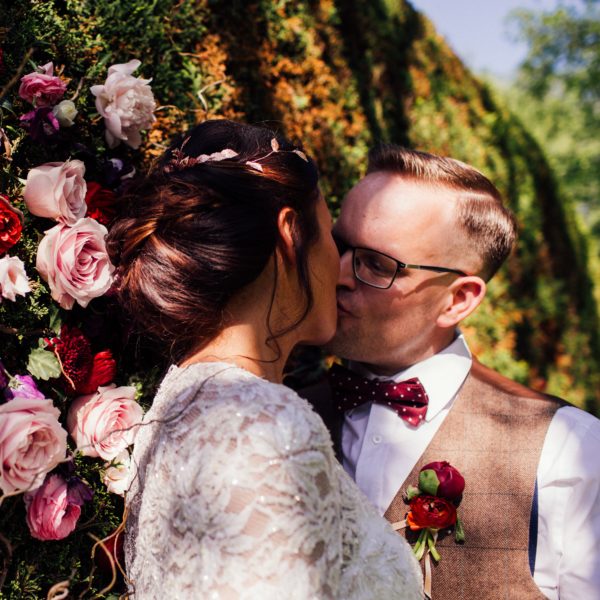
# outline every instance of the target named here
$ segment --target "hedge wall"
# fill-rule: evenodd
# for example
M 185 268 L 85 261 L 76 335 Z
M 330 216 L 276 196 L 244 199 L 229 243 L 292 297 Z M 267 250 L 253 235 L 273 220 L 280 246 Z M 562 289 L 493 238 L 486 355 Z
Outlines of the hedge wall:
M 16 94 L 20 76 L 51 60 L 63 76 L 81 114 L 92 118 L 77 122 L 78 150 L 92 149 L 98 155 L 133 160 L 138 169 L 161 152 L 172 134 L 208 117 L 227 117 L 255 123 L 266 122 L 301 140 L 318 161 L 323 177 L 322 187 L 335 213 L 343 196 L 364 171 L 367 150 L 375 140 L 389 140 L 461 159 L 481 169 L 500 187 L 521 223 L 520 248 L 490 286 L 489 299 L 463 328 L 482 361 L 521 381 L 596 412 L 600 406 L 600 330 L 587 259 L 587 240 L 578 228 L 573 207 L 564 202 L 543 152 L 516 115 L 509 113 L 489 88 L 471 75 L 436 32 L 430 22 L 403 0 L 193 0 L 0 0 L 0 124 L 8 140 L 0 154 L 0 190 L 19 206 L 23 180 L 29 169 L 47 160 L 66 160 L 74 144 L 46 147 L 32 142 L 19 126 L 18 117 L 27 110 Z M 23 524 L 24 507 L 10 497 L 0 509 L 1 557 L 4 562 L 2 598 L 44 598 L 51 584 L 72 576 L 73 591 L 86 596 L 106 584 L 100 576 L 89 581 L 91 543 L 87 531 L 102 538 L 120 522 L 120 499 L 98 491 L 93 513 L 82 516 L 83 526 L 65 542 L 32 543 Z M 105 78 L 108 65 L 140 59 L 142 76 L 149 78 L 158 103 L 157 120 L 138 155 L 121 148 L 108 152 L 89 86 Z M 9 372 L 24 364 L 39 335 L 51 329 L 54 312 L 47 287 L 39 279 L 26 301 L 0 304 L 1 358 Z M 124 350 L 118 357 L 120 384 L 135 383 L 142 399 L 147 399 L 160 371 L 160 349 L 140 368 L 144 353 Z M 35 278 L 34 227 L 26 218 L 23 240 L 16 249 Z M 110 317 L 97 335 L 108 343 L 120 339 L 120 332 L 109 329 Z M 110 302 L 99 299 L 96 312 L 110 315 Z M 97 472 L 82 464 L 84 476 L 97 479 Z

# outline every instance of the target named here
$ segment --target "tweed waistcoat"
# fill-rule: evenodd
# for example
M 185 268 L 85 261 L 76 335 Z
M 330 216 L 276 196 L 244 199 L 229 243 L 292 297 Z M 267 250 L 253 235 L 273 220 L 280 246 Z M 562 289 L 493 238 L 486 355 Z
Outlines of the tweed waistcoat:
M 453 533 L 440 531 L 437 546 L 442 560 L 433 567 L 432 599 L 437 600 L 455 600 L 470 598 L 481 600 L 531 600 L 544 598 L 531 576 L 528 550 L 531 510 L 538 462 L 548 426 L 556 410 L 565 403 L 559 399 L 535 392 L 507 379 L 474 360 L 473 366 L 454 403 L 450 412 L 385 513 L 385 517 L 391 522 L 404 520 L 408 508 L 403 499 L 403 492 L 409 484 L 417 485 L 419 469 L 430 462 L 446 460 L 458 469 L 465 478 L 466 487 L 458 512 L 464 526 L 466 543 L 455 544 Z M 400 530 L 412 542 L 416 532 Z

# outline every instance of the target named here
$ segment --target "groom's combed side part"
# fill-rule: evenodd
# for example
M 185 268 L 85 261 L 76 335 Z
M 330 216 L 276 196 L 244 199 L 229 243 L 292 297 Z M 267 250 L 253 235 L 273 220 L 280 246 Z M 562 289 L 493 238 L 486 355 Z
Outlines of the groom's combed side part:
M 396 174 L 407 179 L 413 179 L 419 183 L 445 187 L 454 191 L 453 199 L 456 203 L 456 223 L 464 235 L 466 244 L 478 253 L 482 261 L 481 269 L 479 273 L 484 280 L 488 281 L 497 271 L 508 257 L 517 239 L 517 223 L 514 214 L 507 208 L 499 191 L 489 179 L 474 167 L 452 158 L 439 156 L 390 144 L 380 144 L 369 152 L 367 173 L 383 172 Z

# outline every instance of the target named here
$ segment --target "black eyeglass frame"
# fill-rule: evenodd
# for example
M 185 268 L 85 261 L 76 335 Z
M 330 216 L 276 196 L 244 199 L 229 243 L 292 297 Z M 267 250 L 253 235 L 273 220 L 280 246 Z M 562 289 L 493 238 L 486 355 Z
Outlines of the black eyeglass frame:
M 450 268 L 427 265 L 418 265 L 405 263 L 389 255 L 371 248 L 350 246 L 344 242 L 338 237 L 334 235 L 334 239 L 341 257 L 346 252 L 352 250 L 352 265 L 355 278 L 362 283 L 371 287 L 378 289 L 389 289 L 393 284 L 397 275 L 401 269 L 408 269 L 427 270 L 442 273 L 454 273 L 464 277 L 469 275 L 463 271 Z M 381 286 L 365 281 L 358 275 L 356 267 L 356 250 L 362 250 L 374 253 L 390 259 L 396 263 L 396 270 L 387 286 Z

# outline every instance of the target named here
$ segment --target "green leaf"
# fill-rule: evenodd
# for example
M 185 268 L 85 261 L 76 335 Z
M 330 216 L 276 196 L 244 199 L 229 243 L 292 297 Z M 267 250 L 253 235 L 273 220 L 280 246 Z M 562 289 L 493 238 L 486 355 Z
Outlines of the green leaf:
M 433 469 L 427 469 L 420 472 L 419 477 L 419 487 L 421 491 L 432 496 L 436 496 L 439 486 L 439 480 L 436 473 Z
M 59 362 L 54 353 L 38 347 L 32 350 L 30 354 L 27 369 L 30 374 L 38 379 L 47 380 L 61 376 L 61 370 Z
M 458 543 L 464 543 L 466 539 L 462 522 L 458 516 L 455 525 L 455 541 Z
M 49 310 L 49 327 L 57 334 L 59 334 L 61 329 L 62 324 L 62 320 L 58 306 L 54 304 L 52 304 Z

